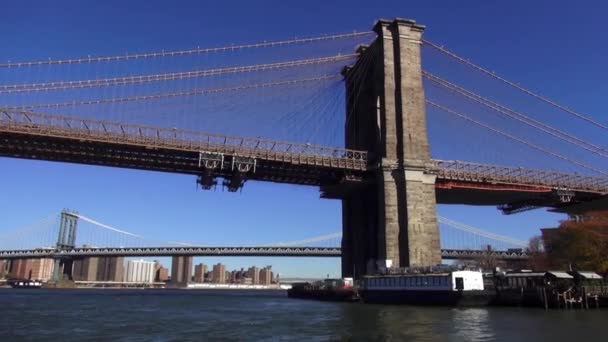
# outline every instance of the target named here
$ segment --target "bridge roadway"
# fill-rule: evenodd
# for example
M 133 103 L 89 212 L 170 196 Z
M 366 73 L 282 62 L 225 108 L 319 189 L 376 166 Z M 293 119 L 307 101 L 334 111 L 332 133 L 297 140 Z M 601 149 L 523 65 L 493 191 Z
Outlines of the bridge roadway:
M 39 258 L 54 258 L 69 257 L 73 258 L 110 256 L 117 257 L 147 257 L 170 256 L 241 256 L 292 257 L 341 257 L 341 248 L 336 247 L 211 247 L 132 247 L 110 248 L 77 248 L 66 250 L 47 249 L 43 248 L 27 250 L 10 250 L 0 251 L 0 259 Z M 474 259 L 490 255 L 496 258 L 506 260 L 518 260 L 525 259 L 529 256 L 525 252 L 515 251 L 499 251 L 465 250 L 441 249 L 442 259 Z
M 108 166 L 197 175 L 202 188 L 214 187 L 216 177 L 224 177 L 224 184 L 232 191 L 238 190 L 247 179 L 254 180 L 320 186 L 324 198 L 339 198 L 358 186 L 364 185 L 376 169 L 374 157 L 362 151 L 260 139 L 229 136 L 177 129 L 162 128 L 19 111 L 0 110 L 0 156 Z M 498 166 L 458 161 L 433 160 L 426 168 L 425 173 L 436 175 L 437 202 L 445 204 L 502 205 L 505 213 L 543 206 L 566 212 L 573 205 L 580 207 L 591 201 L 603 203 L 608 193 L 608 178 L 513 167 Z

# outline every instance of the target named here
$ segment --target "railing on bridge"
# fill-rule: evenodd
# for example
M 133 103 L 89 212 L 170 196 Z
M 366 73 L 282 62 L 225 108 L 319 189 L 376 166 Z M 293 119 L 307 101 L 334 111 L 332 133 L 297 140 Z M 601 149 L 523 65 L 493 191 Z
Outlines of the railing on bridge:
M 565 173 L 543 170 L 493 165 L 459 161 L 433 160 L 432 166 L 437 172 L 438 178 L 485 183 L 502 183 L 518 185 L 526 185 L 568 190 L 590 192 L 602 194 L 608 194 L 608 178 Z
M 308 144 L 294 143 L 258 138 L 249 138 L 209 133 L 172 128 L 164 128 L 80 118 L 21 111 L 0 110 L 0 132 L 16 133 L 66 139 L 76 139 L 106 143 L 134 145 L 149 148 L 157 148 L 196 152 L 206 152 L 228 154 L 243 157 L 258 158 L 271 161 L 336 168 L 351 170 L 367 170 L 367 152 L 347 149 L 321 146 Z
M 368 154 L 364 151 L 287 142 L 258 138 L 250 138 L 209 133 L 179 129 L 163 128 L 38 113 L 22 111 L 0 110 L 0 132 L 66 139 L 83 140 L 87 141 L 183 151 L 198 153 L 215 153 L 287 163 L 295 165 L 307 165 L 339 169 L 363 171 L 368 170 Z M 458 161 L 432 160 L 429 166 L 430 172 L 436 172 L 439 179 L 457 180 L 484 183 L 497 183 L 541 187 L 604 194 L 608 194 L 608 178 L 518 167 L 513 167 Z
M 113 256 L 134 257 L 173 256 L 270 256 L 303 257 L 341 257 L 341 247 L 129 247 L 115 248 L 109 247 L 107 248 L 77 248 L 66 250 L 45 249 L 15 250 L 0 251 L 0 259 L 37 258 L 58 258 L 67 257 L 72 258 Z M 495 258 L 505 260 L 518 260 L 527 259 L 528 255 L 524 251 L 518 250 L 509 251 L 454 249 L 441 249 L 441 255 L 443 259 L 475 259 L 489 256 Z

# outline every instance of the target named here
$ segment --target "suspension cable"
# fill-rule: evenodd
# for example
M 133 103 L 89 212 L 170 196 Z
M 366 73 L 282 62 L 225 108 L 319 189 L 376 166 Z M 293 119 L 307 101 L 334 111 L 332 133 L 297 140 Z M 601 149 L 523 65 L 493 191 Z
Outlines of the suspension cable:
M 459 230 L 468 232 L 485 237 L 491 239 L 523 247 L 527 246 L 527 242 L 518 240 L 510 237 L 497 234 L 485 231 L 479 228 L 475 227 L 438 215 L 438 221 Z
M 324 241 L 334 239 L 341 238 L 342 236 L 342 232 L 338 232 L 330 234 L 315 237 L 302 240 L 275 243 L 267 246 L 283 246 L 281 247 L 294 246 L 303 245 L 308 243 Z
M 90 100 L 75 101 L 56 103 L 38 104 L 19 106 L 6 107 L 0 108 L 6 110 L 26 110 L 44 108 L 52 108 L 69 107 L 83 105 L 93 105 L 115 103 L 139 101 L 188 96 L 212 94 L 226 92 L 233 92 L 254 89 L 282 86 L 333 79 L 341 77 L 340 73 L 339 74 L 327 75 L 311 78 L 290 80 L 257 84 L 253 84 L 231 87 L 207 89 L 195 89 L 191 91 L 183 92 L 161 93 L 128 97 L 120 98 Z
M 430 100 L 426 100 L 426 103 L 445 112 L 456 116 L 487 129 L 493 132 L 525 145 L 549 155 L 564 160 L 568 162 L 603 175 L 608 176 L 608 173 L 594 167 L 572 159 L 558 153 L 534 144 L 505 132 L 476 120 L 468 116 L 438 104 Z
M 143 83 L 159 81 L 166 81 L 179 80 L 188 78 L 214 76 L 225 74 L 247 72 L 270 70 L 282 68 L 295 67 L 318 64 L 331 63 L 348 59 L 358 56 L 357 54 L 349 54 L 347 55 L 341 55 L 274 63 L 232 67 L 224 68 L 199 70 L 183 72 L 133 76 L 101 79 L 97 79 L 73 81 L 66 81 L 43 83 L 7 85 L 0 86 L 0 94 L 5 93 L 16 93 L 55 90 L 61 90 L 77 88 L 84 88 L 104 86 L 121 85 L 136 83 Z
M 608 130 L 608 125 L 603 124 L 587 116 L 573 110 L 550 99 L 521 86 L 512 81 L 506 79 L 485 68 L 482 67 L 462 57 L 447 49 L 425 39 L 422 39 L 423 43 L 458 61 L 509 86 L 523 92 L 528 95 L 536 99 L 546 103 L 552 106 L 598 127 Z
M 11 62 L 0 64 L 0 68 L 19 67 L 26 67 L 44 65 L 71 64 L 101 62 L 128 60 L 144 58 L 170 57 L 217 52 L 223 52 L 266 47 L 272 47 L 297 44 L 302 43 L 309 43 L 321 41 L 341 39 L 376 34 L 372 31 L 366 31 L 364 32 L 358 32 L 320 36 L 308 38 L 299 38 L 287 40 L 266 42 L 210 48 L 199 48 L 187 50 L 165 51 L 147 53 L 119 55 L 100 57 L 86 57 L 70 59 L 39 61 L 15 62 Z
M 497 103 L 490 100 L 482 96 L 423 70 L 423 77 L 442 87 L 452 91 L 502 114 L 542 131 L 559 139 L 584 149 L 597 155 L 604 157 L 608 157 L 608 155 L 599 151 L 606 151 L 606 149 L 551 126 L 543 123 L 533 118 Z

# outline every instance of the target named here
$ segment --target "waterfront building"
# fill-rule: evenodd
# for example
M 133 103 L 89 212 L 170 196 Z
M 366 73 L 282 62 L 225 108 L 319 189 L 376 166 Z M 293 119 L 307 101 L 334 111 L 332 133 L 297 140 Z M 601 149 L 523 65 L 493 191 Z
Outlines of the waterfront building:
M 175 284 L 186 284 L 192 281 L 192 265 L 193 265 L 191 256 L 172 256 L 171 278 L 171 282 Z
M 240 278 L 240 283 L 246 285 L 253 285 L 253 283 L 252 278 L 248 277 L 244 277 Z
M 11 261 L 9 272 L 9 278 L 20 279 L 31 279 L 32 267 L 32 259 L 16 259 Z
M 194 282 L 201 283 L 203 283 L 205 280 L 205 275 L 207 272 L 207 265 L 201 263 L 197 265 L 196 264 L 195 269 Z
M 168 268 L 162 266 L 156 271 L 155 276 L 155 280 L 159 282 L 165 282 L 169 281 L 169 272 Z
M 0 279 L 4 279 L 6 276 L 8 272 L 9 261 L 5 260 L 0 260 Z
M 39 258 L 37 259 L 32 259 L 32 267 L 30 279 L 42 281 L 47 281 L 51 279 L 53 271 L 54 265 L 54 260 L 51 258 Z
M 261 270 L 260 269 L 259 280 L 259 284 L 264 285 L 269 285 L 272 283 L 271 266 L 266 266 L 266 267 Z
M 98 269 L 99 259 L 98 257 L 86 257 L 82 259 L 74 260 L 73 264 L 72 275 L 74 281 L 96 281 Z
M 215 283 L 225 283 L 226 281 L 226 272 L 225 265 L 219 263 L 213 266 L 212 277 L 212 281 Z
M 155 262 L 140 260 L 131 260 L 128 261 L 124 278 L 126 282 L 143 283 L 150 283 L 154 282 L 155 274 Z
M 124 257 L 100 257 L 98 263 L 97 274 L 96 281 L 107 281 L 120 282 L 124 281 Z
M 247 276 L 252 279 L 252 284 L 259 284 L 260 282 L 260 269 L 257 267 L 253 266 L 249 268 L 247 272 Z

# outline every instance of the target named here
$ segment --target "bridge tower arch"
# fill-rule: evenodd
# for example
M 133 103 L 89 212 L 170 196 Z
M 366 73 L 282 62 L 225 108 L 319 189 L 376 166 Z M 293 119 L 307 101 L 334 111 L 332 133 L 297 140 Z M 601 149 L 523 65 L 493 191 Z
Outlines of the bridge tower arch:
M 435 177 L 431 168 L 425 109 L 425 98 L 422 81 L 421 52 L 423 27 L 412 20 L 396 19 L 392 21 L 379 20 L 373 30 L 379 35 L 371 45 L 359 47 L 360 59 L 351 67 L 345 68 L 346 100 L 345 144 L 349 148 L 368 151 L 371 165 L 376 167 L 370 182 L 342 196 L 343 226 L 342 257 L 342 272 L 344 276 L 360 275 L 374 272 L 380 267 L 399 267 L 435 265 L 441 263 L 441 256 L 435 194 Z
M 78 224 L 78 216 L 67 210 L 61 211 L 59 231 L 56 246 L 56 250 L 60 251 L 63 250 L 67 250 L 75 248 L 76 235 Z M 73 260 L 70 258 L 65 258 L 57 257 L 55 260 L 55 264 L 53 270 L 52 280 L 56 282 L 63 279 L 71 279 Z

